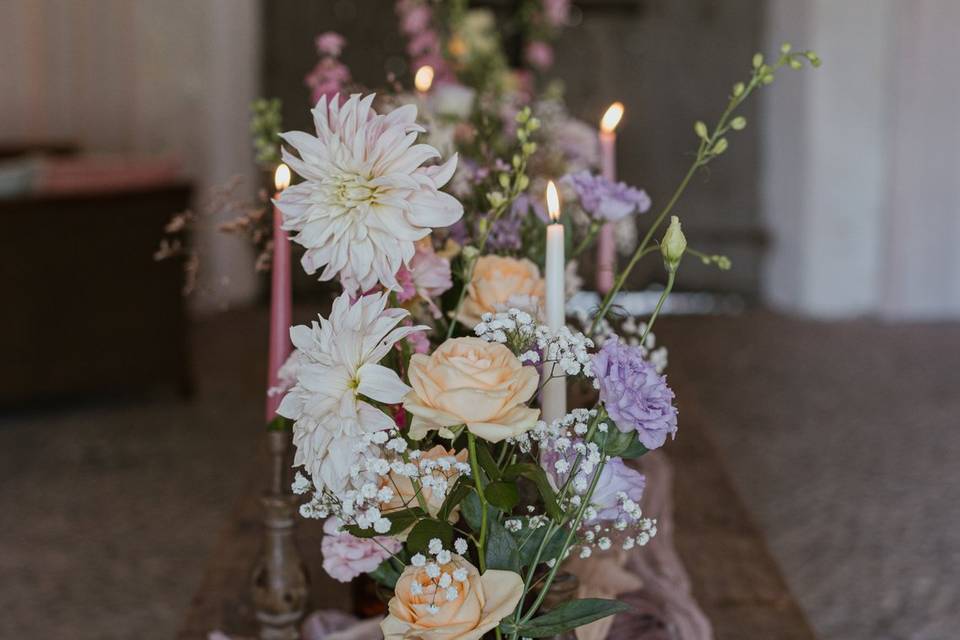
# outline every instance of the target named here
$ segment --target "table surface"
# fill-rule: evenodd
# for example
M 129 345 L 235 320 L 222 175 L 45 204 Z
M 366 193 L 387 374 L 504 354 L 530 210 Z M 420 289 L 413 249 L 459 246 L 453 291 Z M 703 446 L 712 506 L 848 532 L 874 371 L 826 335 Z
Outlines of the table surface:
M 684 403 L 682 428 L 676 440 L 664 447 L 675 468 L 675 544 L 693 584 L 695 598 L 712 624 L 716 640 L 813 640 L 815 636 L 771 556 L 764 541 L 734 489 L 695 406 Z M 247 591 L 248 576 L 260 544 L 261 524 L 257 497 L 263 479 L 252 479 L 230 522 L 225 525 L 200 586 L 193 599 L 177 638 L 184 640 L 206 640 L 209 631 L 217 629 L 236 635 L 255 636 L 256 630 Z M 320 541 L 322 524 L 298 519 L 297 534 L 300 551 L 309 570 L 312 582 L 310 611 L 319 608 L 349 609 L 351 601 L 350 587 L 331 580 L 321 569 Z

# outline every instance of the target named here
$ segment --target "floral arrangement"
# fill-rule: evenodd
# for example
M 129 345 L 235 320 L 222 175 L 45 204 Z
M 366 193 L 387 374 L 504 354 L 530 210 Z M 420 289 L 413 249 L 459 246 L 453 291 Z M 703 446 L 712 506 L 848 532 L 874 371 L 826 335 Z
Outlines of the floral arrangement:
M 312 112 L 316 132 L 283 132 L 282 159 L 301 179 L 274 200 L 285 228 L 303 249 L 303 270 L 343 286 L 328 315 L 289 331 L 295 350 L 280 372 L 283 397 L 276 412 L 291 422 L 297 472 L 292 490 L 304 499 L 300 512 L 306 518 L 324 518 L 324 567 L 333 578 L 346 582 L 366 573 L 389 595 L 388 614 L 381 624 L 385 638 L 476 639 L 554 636 L 626 609 L 615 600 L 580 599 L 545 608 L 544 601 L 568 557 L 645 546 L 657 533 L 657 523 L 640 509 L 646 479 L 631 462 L 677 435 L 678 411 L 664 372 L 668 358 L 651 331 L 686 255 L 729 269 L 729 260 L 690 249 L 673 209 L 695 173 L 728 150 L 730 135 L 747 125 L 737 108 L 785 66 L 819 65 L 817 55 L 784 47 L 771 64 L 757 53 L 748 80 L 733 85 L 725 109 L 714 126 L 695 123 L 697 146 L 689 171 L 640 236 L 630 236 L 632 254 L 595 313 L 578 319 L 579 327 L 553 326 L 544 320 L 550 292 L 544 280 L 547 221 L 542 201 L 548 178 L 557 178 L 568 204 L 560 215 L 572 259 L 591 246 L 601 224 L 626 220 L 632 229 L 652 204 L 644 191 L 596 176 L 595 133 L 566 115 L 561 99 L 532 72 L 511 70 L 489 13 L 466 9 L 464 4 L 400 0 L 397 11 L 415 66 L 430 65 L 435 86 L 381 96 L 340 93 L 351 76 L 338 57 L 346 42 L 334 33 L 317 38 L 322 60 L 306 79 L 317 100 Z M 639 259 L 658 254 L 664 263 L 667 284 L 655 311 L 646 320 L 620 316 L 614 301 Z M 525 3 L 523 25 L 535 35 L 523 56 L 539 75 L 550 65 L 549 38 L 564 24 L 568 3 Z M 575 389 L 576 409 L 545 416 L 544 388 L 557 380 Z M 569 265 L 561 265 L 568 285 L 575 279 Z

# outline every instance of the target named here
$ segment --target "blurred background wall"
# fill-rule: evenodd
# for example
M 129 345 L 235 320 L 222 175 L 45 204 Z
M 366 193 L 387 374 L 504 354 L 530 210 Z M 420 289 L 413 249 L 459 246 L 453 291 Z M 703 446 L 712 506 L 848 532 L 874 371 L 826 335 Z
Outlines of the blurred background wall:
M 558 44 L 555 74 L 565 82 L 572 112 L 591 124 L 615 98 L 625 102 L 628 113 L 621 127 L 620 164 L 622 178 L 647 189 L 657 203 L 667 197 L 687 162 L 693 120 L 715 117 L 732 82 L 744 75 L 753 50 L 774 51 L 783 38 L 819 51 L 826 65 L 816 72 L 781 79 L 745 112 L 751 125 L 734 139 L 729 154 L 698 179 L 680 209 L 691 238 L 705 250 L 728 253 L 735 271 L 722 275 L 689 261 L 683 283 L 691 288 L 733 290 L 791 312 L 819 317 L 869 316 L 930 319 L 960 317 L 960 258 L 953 248 L 960 239 L 960 131 L 954 116 L 960 95 L 960 74 L 956 74 L 960 4 L 952 0 L 738 0 L 580 0 L 573 13 L 574 25 Z M 339 30 L 349 38 L 344 58 L 358 80 L 382 88 L 387 72 L 407 73 L 391 4 L 382 0 L 87 0 L 5 0 L 0 28 L 0 54 L 6 62 L 0 78 L 0 140 L 70 139 L 91 151 L 176 154 L 199 193 L 238 174 L 255 183 L 247 132 L 248 104 L 258 94 L 281 96 L 288 127 L 306 127 L 308 104 L 303 79 L 315 60 L 312 37 L 325 30 Z M 200 233 L 205 255 L 230 282 L 228 297 L 234 302 L 250 301 L 257 287 L 246 248 L 207 229 Z M 501 12 L 509 3 L 504 0 L 484 3 Z M 656 278 L 653 265 L 635 284 Z
M 768 7 L 768 50 L 787 38 L 816 50 L 826 62 L 818 73 L 800 74 L 763 95 L 763 213 L 774 242 L 762 276 L 764 298 L 781 309 L 825 317 L 875 315 L 887 318 L 936 319 L 960 317 L 960 256 L 955 248 L 960 240 L 960 128 L 956 125 L 960 80 L 956 66 L 960 56 L 960 4 L 952 0 L 773 0 Z
M 260 2 L 254 0 L 3 0 L 0 10 L 0 59 L 5 60 L 0 78 L 0 141 L 27 145 L 55 140 L 77 144 L 84 152 L 145 155 L 174 155 L 199 194 L 240 174 L 252 190 L 254 172 L 248 134 L 249 104 L 259 93 L 260 43 Z M 231 302 L 249 301 L 255 288 L 251 253 L 243 243 L 226 240 L 211 227 L 200 230 L 201 251 L 213 267 L 205 273 L 227 275 L 230 287 L 216 285 Z M 195 298 L 200 310 L 209 309 L 211 299 Z

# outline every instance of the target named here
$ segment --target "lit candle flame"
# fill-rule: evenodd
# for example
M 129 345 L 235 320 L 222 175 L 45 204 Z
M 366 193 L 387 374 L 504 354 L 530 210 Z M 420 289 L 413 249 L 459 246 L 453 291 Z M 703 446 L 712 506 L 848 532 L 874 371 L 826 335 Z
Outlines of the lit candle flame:
M 278 193 L 284 190 L 289 186 L 291 179 L 291 174 L 287 165 L 281 162 L 276 169 L 274 178 L 276 190 Z
M 557 189 L 553 181 L 552 180 L 548 182 L 546 190 L 546 197 L 548 212 L 551 221 L 555 223 L 558 222 L 560 215 L 560 201 Z
M 434 79 L 435 72 L 432 66 L 428 65 L 424 65 L 417 70 L 414 79 L 414 85 L 418 92 L 425 93 L 430 90 Z
M 602 117 L 600 128 L 605 133 L 612 133 L 619 123 L 624 113 L 624 105 L 618 101 L 610 105 Z

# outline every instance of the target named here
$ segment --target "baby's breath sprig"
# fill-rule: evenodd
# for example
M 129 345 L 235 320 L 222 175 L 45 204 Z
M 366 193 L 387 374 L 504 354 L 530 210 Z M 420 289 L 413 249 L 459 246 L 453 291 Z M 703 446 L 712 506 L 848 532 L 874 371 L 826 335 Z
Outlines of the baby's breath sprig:
M 758 53 L 753 56 L 751 74 L 747 82 L 739 82 L 733 85 L 726 108 L 712 129 L 702 121 L 696 121 L 694 131 L 699 140 L 698 149 L 690 167 L 671 197 L 650 226 L 627 265 L 616 278 L 614 285 L 605 297 L 590 329 L 590 334 L 594 333 L 609 311 L 613 301 L 622 288 L 635 265 L 645 253 L 649 244 L 660 226 L 674 208 L 696 172 L 729 148 L 728 133 L 743 130 L 747 124 L 746 117 L 734 115 L 736 111 L 757 89 L 772 83 L 777 72 L 786 66 L 796 70 L 802 69 L 805 62 L 814 67 L 820 67 L 821 59 L 813 51 L 794 51 L 789 43 L 781 45 L 779 57 L 771 64 L 766 63 L 763 54 Z

